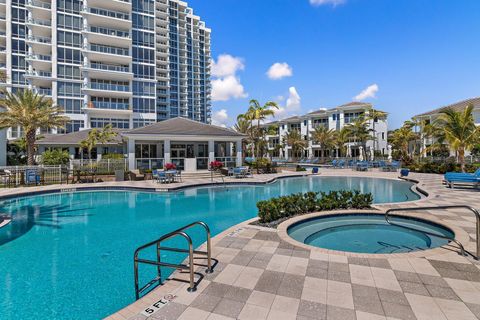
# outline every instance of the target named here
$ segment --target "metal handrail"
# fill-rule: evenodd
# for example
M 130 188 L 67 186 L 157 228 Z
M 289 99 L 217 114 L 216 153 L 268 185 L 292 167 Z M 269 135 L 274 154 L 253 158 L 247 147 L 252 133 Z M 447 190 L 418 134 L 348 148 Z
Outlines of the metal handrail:
M 196 291 L 197 284 L 194 280 L 194 254 L 207 255 L 207 268 L 205 273 L 212 273 L 213 271 L 211 260 L 211 234 L 208 225 L 203 222 L 199 221 L 190 224 L 164 235 L 158 239 L 138 247 L 135 251 L 134 256 L 134 269 L 135 291 L 136 299 L 140 299 L 140 294 L 157 282 L 161 286 L 161 266 L 177 269 L 189 270 L 189 287 L 187 291 L 192 292 Z M 184 231 L 193 227 L 199 225 L 205 229 L 207 238 L 207 251 L 194 250 L 191 237 Z M 139 288 L 138 269 L 139 262 L 140 263 L 157 266 L 157 277 L 149 282 L 141 288 Z M 161 250 L 184 253 L 188 253 L 188 264 L 174 264 L 161 261 Z M 184 249 L 165 247 L 161 246 L 162 242 L 178 236 L 180 236 L 187 240 L 188 245 L 188 249 Z M 156 246 L 157 257 L 156 261 L 152 260 L 142 259 L 138 257 L 140 252 L 152 246 Z
M 474 213 L 476 218 L 476 255 L 473 257 L 478 260 L 480 257 L 480 214 L 478 210 L 470 206 L 466 205 L 449 205 L 447 206 L 443 206 L 421 207 L 399 208 L 388 209 L 385 213 L 385 218 L 388 224 L 392 224 L 406 228 L 416 230 L 416 229 L 392 223 L 389 219 L 389 214 L 393 212 L 408 211 L 421 211 L 430 210 L 461 209 L 466 209 Z M 462 244 L 457 240 L 449 237 L 445 237 L 437 234 L 432 234 L 425 231 L 420 231 L 427 234 L 432 235 L 452 241 L 456 243 L 460 247 L 462 255 L 466 256 L 465 255 L 465 250 Z

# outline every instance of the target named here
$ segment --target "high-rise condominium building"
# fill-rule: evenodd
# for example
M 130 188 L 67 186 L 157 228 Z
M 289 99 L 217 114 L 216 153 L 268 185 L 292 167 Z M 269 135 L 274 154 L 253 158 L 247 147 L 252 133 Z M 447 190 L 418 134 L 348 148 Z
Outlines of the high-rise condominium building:
M 54 130 L 53 133 L 73 132 L 83 129 L 102 127 L 109 123 L 120 129 L 131 129 L 175 117 L 184 117 L 206 123 L 210 123 L 210 30 L 184 1 L 174 0 L 0 0 L 0 63 L 7 76 L 7 89 L 13 91 L 23 88 L 31 88 L 53 100 L 70 119 L 64 129 Z M 15 138 L 21 135 L 20 128 L 10 128 L 8 132 L 8 138 Z

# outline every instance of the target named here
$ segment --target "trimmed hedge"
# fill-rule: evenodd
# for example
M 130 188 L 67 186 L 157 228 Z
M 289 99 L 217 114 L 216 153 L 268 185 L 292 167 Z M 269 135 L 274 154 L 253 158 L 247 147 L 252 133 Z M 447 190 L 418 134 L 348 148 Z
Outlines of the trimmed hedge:
M 341 209 L 361 209 L 370 208 L 373 201 L 373 197 L 371 193 L 363 194 L 358 191 L 351 191 L 344 190 L 340 191 L 332 191 L 328 193 L 320 192 L 311 192 L 294 194 L 257 202 L 257 207 L 259 211 L 258 214 L 261 223 L 267 223 L 281 219 L 291 217 L 297 215 L 320 211 L 325 211 Z

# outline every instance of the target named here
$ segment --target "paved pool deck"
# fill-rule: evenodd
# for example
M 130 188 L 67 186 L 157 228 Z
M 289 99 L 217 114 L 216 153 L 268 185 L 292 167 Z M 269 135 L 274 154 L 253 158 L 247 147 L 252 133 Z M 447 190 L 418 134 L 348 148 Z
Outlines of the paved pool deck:
M 377 320 L 412 319 L 447 320 L 480 319 L 480 263 L 470 257 L 463 257 L 452 247 L 414 253 L 386 255 L 349 254 L 304 246 L 285 238 L 284 228 L 270 229 L 254 226 L 245 222 L 229 229 L 212 239 L 213 255 L 219 262 L 212 274 L 207 274 L 193 294 L 186 291 L 188 284 L 173 279 L 169 280 L 146 296 L 107 318 L 112 320 L 177 319 L 211 320 L 232 319 L 281 319 Z M 469 188 L 452 190 L 443 186 L 441 175 L 412 174 L 411 178 L 418 181 L 417 187 L 429 195 L 417 201 L 407 203 L 378 205 L 377 209 L 381 212 L 389 208 L 420 207 L 457 204 L 480 207 L 480 191 Z M 412 211 L 407 214 L 437 221 L 454 229 L 467 250 L 475 255 L 475 216 L 468 211 L 455 209 L 423 212 Z M 321 169 L 321 176 L 362 176 L 395 179 L 398 174 L 375 171 L 358 173 L 347 169 Z M 149 317 L 141 312 L 166 296 L 172 300 Z M 268 182 L 285 174 L 256 176 L 249 182 Z M 144 186 L 151 182 L 135 182 L 124 185 Z M 177 272 L 170 278 L 186 278 Z M 0 190 L 0 196 L 6 194 L 10 190 Z M 197 180 L 186 184 L 192 185 L 203 182 Z M 200 266 L 196 271 L 205 272 Z

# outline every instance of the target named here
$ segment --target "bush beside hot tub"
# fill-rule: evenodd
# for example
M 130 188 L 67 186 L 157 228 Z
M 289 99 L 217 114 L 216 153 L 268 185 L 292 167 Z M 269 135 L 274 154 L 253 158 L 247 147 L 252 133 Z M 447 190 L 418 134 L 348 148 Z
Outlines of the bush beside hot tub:
M 301 193 L 264 200 L 257 203 L 258 213 L 260 223 L 268 223 L 293 216 L 320 211 L 327 211 L 343 209 L 363 209 L 370 208 L 373 201 L 373 197 L 371 193 L 364 194 L 359 191 L 350 191 L 344 190 L 342 191 L 332 191 L 328 193 L 320 192 L 313 192 Z

